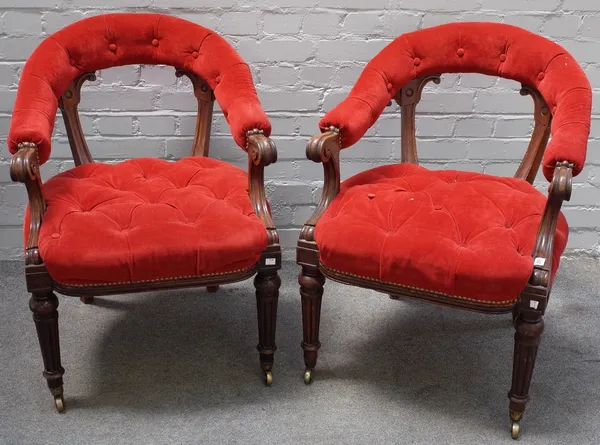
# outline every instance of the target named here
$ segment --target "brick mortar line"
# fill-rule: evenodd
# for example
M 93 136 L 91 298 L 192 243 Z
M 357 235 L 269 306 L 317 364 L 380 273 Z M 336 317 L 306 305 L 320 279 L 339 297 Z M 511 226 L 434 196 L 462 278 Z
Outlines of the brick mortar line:
M 61 14 L 76 16 L 80 13 L 86 15 L 97 12 L 108 12 L 149 10 L 153 12 L 171 12 L 201 17 L 202 12 L 216 21 L 214 27 L 238 48 L 253 41 L 258 45 L 297 39 L 290 33 L 267 33 L 273 15 L 302 15 L 298 25 L 305 30 L 301 40 L 313 45 L 306 62 L 289 60 L 276 63 L 261 61 L 250 61 L 260 94 L 269 93 L 269 101 L 278 108 L 276 93 L 281 92 L 287 95 L 301 91 L 315 94 L 315 104 L 302 111 L 292 110 L 293 102 L 267 113 L 275 119 L 290 121 L 281 124 L 292 131 L 274 132 L 274 139 L 284 157 L 280 156 L 280 169 L 275 163 L 271 171 L 276 175 L 289 174 L 291 179 L 269 178 L 267 174 L 268 183 L 278 187 L 292 183 L 297 188 L 308 187 L 307 194 L 312 201 L 289 204 L 275 203 L 273 208 L 283 208 L 280 227 L 288 242 L 289 234 L 297 234 L 301 226 L 295 214 L 301 210 L 303 216 L 308 208 L 314 208 L 323 181 L 300 176 L 300 171 L 310 172 L 313 165 L 304 158 L 303 150 L 299 149 L 298 156 L 288 158 L 290 150 L 285 144 L 304 145 L 312 134 L 318 132 L 316 122 L 337 98 L 330 96 L 342 96 L 347 93 L 352 73 L 361 69 L 369 58 L 353 51 L 349 57 L 366 58 L 358 61 L 338 61 L 320 60 L 319 44 L 336 45 L 335 49 L 343 52 L 345 43 L 367 39 L 375 45 L 392 41 L 390 30 L 402 25 L 385 21 L 385 14 L 396 11 L 398 17 L 406 17 L 419 29 L 433 21 L 487 17 L 503 22 L 522 23 L 545 35 L 553 35 L 552 26 L 562 23 L 571 35 L 550 37 L 565 45 L 575 45 L 570 50 L 580 52 L 585 61 L 582 65 L 594 78 L 594 95 L 600 94 L 599 77 L 600 60 L 592 62 L 590 53 L 598 39 L 589 33 L 586 21 L 600 17 L 600 11 L 564 10 L 569 1 L 560 0 L 552 10 L 532 11 L 489 9 L 489 2 L 479 1 L 472 11 L 465 10 L 468 2 L 457 3 L 456 10 L 433 11 L 420 5 L 418 10 L 398 7 L 378 7 L 376 0 L 366 10 L 358 7 L 342 8 L 323 6 L 324 0 L 319 0 L 316 7 L 306 0 L 303 6 L 270 6 L 262 5 L 242 6 L 239 1 L 227 6 L 178 7 L 176 0 L 170 3 L 153 1 L 148 8 L 110 6 L 106 8 L 75 6 L 63 2 L 56 8 L 40 7 L 18 8 L 13 11 L 6 8 L 0 8 L 0 15 L 9 12 L 23 13 L 39 19 L 41 33 L 17 37 L 11 32 L 10 23 L 2 29 L 12 34 L 0 36 L 1 42 L 27 45 L 46 36 L 48 30 L 56 26 Z M 419 112 L 418 117 L 427 117 L 422 122 L 444 125 L 455 135 L 460 121 L 482 119 L 489 122 L 492 133 L 484 136 L 434 136 L 432 131 L 425 131 L 426 135 L 418 138 L 437 154 L 432 158 L 422 158 L 425 164 L 450 168 L 455 164 L 471 164 L 476 170 L 506 165 L 513 166 L 521 159 L 473 158 L 470 151 L 474 148 L 483 153 L 482 146 L 473 147 L 497 138 L 497 144 L 506 143 L 510 154 L 516 144 L 525 144 L 529 138 L 510 136 L 511 124 L 518 126 L 533 121 L 531 112 L 506 111 L 501 113 L 480 112 L 473 109 L 468 112 Z M 112 109 L 92 109 L 82 112 L 93 135 L 90 139 L 96 143 L 128 143 L 139 138 L 140 124 L 146 117 L 175 119 L 173 133 L 145 137 L 164 155 L 167 144 L 191 141 L 192 137 L 180 134 L 183 120 L 195 116 L 193 110 L 178 110 L 156 109 L 157 101 L 168 94 L 191 93 L 169 84 L 145 84 L 141 82 L 139 65 L 131 82 L 99 84 L 92 91 L 116 94 L 122 91 L 139 91 L 154 95 L 151 103 L 153 108 L 135 111 Z M 376 139 L 385 143 L 383 151 L 399 146 L 399 114 L 396 107 L 386 110 L 382 120 L 369 132 L 374 135 L 365 137 L 365 141 L 372 145 Z M 436 94 L 455 92 L 472 93 L 477 101 L 481 92 L 502 94 L 509 93 L 518 95 L 516 91 L 496 85 L 480 88 L 462 84 L 465 77 L 455 76 L 448 81 L 448 88 L 437 88 L 427 92 L 433 102 Z M 248 14 L 252 21 L 256 21 L 256 35 L 229 35 L 221 31 L 223 20 L 230 13 Z M 0 60 L 0 67 L 12 85 L 0 85 L 0 91 L 7 95 L 15 92 L 18 73 L 24 61 L 18 59 L 18 50 L 11 49 L 6 55 L 16 60 Z M 342 155 L 342 164 L 354 171 L 353 164 L 376 166 L 396 162 L 399 154 L 390 152 L 389 156 L 364 158 Z M 315 35 L 307 32 L 307 17 L 314 14 L 323 14 L 324 23 L 329 20 L 336 23 L 336 30 L 330 35 Z M 600 161 L 590 160 L 583 184 L 576 181 L 574 194 L 581 190 L 594 193 L 599 186 L 593 183 L 600 174 Z M 596 240 L 590 248 L 581 249 L 580 245 L 589 239 L 580 238 L 572 252 L 598 255 L 598 227 L 575 228 L 571 234 L 591 237 Z M 120 125 L 119 119 L 129 119 L 132 133 L 113 135 L 101 130 L 114 122 L 101 123 L 104 118 L 110 118 Z M 466 157 L 439 159 L 443 145 L 455 139 L 465 144 L 460 151 Z M 213 133 L 219 144 L 230 138 L 221 113 L 217 113 L 215 121 L 221 130 L 213 129 Z M 574 206 L 566 203 L 565 210 L 594 214 L 600 210 L 599 205 L 582 202 Z M 72 163 L 68 157 L 50 160 L 50 173 L 70 167 Z M 362 31 L 361 13 L 374 23 L 378 22 L 378 32 Z M 392 125 L 397 120 L 398 134 L 391 136 L 376 136 L 381 131 L 386 131 L 381 124 Z M 295 75 L 281 75 L 274 86 L 268 83 L 286 68 L 293 68 Z M 64 130 L 60 127 L 54 143 L 65 144 Z M 240 162 L 228 146 L 222 157 Z M 19 226 L 12 225 L 2 226 L 0 221 L 0 230 L 19 231 Z M 317 70 L 311 71 L 309 81 L 304 75 L 305 69 L 324 68 L 322 73 Z M 506 121 L 507 129 L 498 136 L 498 124 Z M 4 193 L 7 186 L 14 190 L 15 185 L 1 182 L 0 193 Z M 108 160 L 113 163 L 128 155 L 123 152 Z M 19 252 L 19 248 L 3 247 L 2 252 Z M 5 122 L 11 115 L 7 109 L 0 116 Z M 597 145 L 600 134 L 589 139 L 592 144 Z M 284 246 L 286 255 L 293 255 L 293 248 Z M 314 132 L 306 122 L 315 119 Z M 449 94 L 444 103 L 451 104 L 452 100 Z M 279 199 L 286 200 L 285 189 Z M 507 1 L 509 7 L 515 5 L 515 1 Z M 535 182 L 538 188 L 548 185 Z M 439 6 L 448 7 L 442 0 Z M 600 113 L 593 113 L 596 120 Z M 158 71 L 158 80 L 163 78 Z M 2 167 L 9 161 L 5 158 Z M 356 26 L 351 22 L 357 18 Z M 6 156 L 6 149 L 0 156 Z

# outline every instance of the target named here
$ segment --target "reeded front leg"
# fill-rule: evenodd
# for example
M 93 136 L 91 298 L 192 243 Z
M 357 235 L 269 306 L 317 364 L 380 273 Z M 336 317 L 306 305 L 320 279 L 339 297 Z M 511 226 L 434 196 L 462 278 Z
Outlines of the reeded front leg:
M 298 278 L 302 303 L 303 341 L 301 345 L 304 351 L 304 359 L 306 368 L 304 375 L 304 382 L 309 385 L 312 381 L 312 374 L 317 362 L 318 350 L 321 345 L 319 341 L 320 316 L 324 282 L 325 284 L 325 278 L 318 268 L 309 266 L 303 266 Z
M 60 412 L 64 412 L 63 385 L 63 378 L 64 370 L 61 365 L 59 339 L 58 316 L 57 308 L 58 306 L 58 300 L 55 294 L 51 292 L 32 294 L 29 305 L 32 312 L 41 349 L 44 365 L 44 370 L 43 374 L 47 381 L 48 386 L 51 392 L 54 397 L 56 409 Z
M 529 311 L 522 311 L 517 316 L 515 322 L 515 343 L 512 386 L 509 395 L 510 402 L 509 407 L 512 424 L 511 432 L 513 439 L 518 439 L 520 432 L 520 422 L 527 403 L 529 399 L 529 389 L 531 381 L 536 357 L 541 338 L 541 335 L 544 329 L 544 322 L 541 313 Z
M 274 353 L 277 348 L 275 343 L 277 310 L 279 291 L 281 280 L 276 271 L 262 271 L 258 272 L 255 278 L 254 283 L 256 290 L 257 309 L 258 319 L 259 341 L 257 346 L 260 356 L 260 362 L 265 378 L 265 382 L 269 387 L 272 382 L 272 370 L 274 359 Z

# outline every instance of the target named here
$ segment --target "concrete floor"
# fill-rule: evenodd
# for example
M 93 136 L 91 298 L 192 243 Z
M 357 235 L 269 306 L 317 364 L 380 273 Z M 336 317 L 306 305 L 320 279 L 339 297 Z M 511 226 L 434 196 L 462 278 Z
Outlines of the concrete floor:
M 215 295 L 200 289 L 98 298 L 94 305 L 82 305 L 77 298 L 60 297 L 61 344 L 65 377 L 66 414 L 57 415 L 42 376 L 42 363 L 32 321 L 20 262 L 0 262 L 0 360 L 3 378 L 0 387 L 0 444 L 296 444 L 483 444 L 510 443 L 507 392 L 510 385 L 513 339 L 510 315 L 488 316 L 415 302 L 395 302 L 381 294 L 327 282 L 323 304 L 320 359 L 312 386 L 302 383 L 301 323 L 296 264 L 285 264 L 282 276 L 274 386 L 264 387 L 258 365 L 254 291 L 251 281 L 222 287 Z M 546 325 L 531 391 L 532 398 L 522 423 L 522 444 L 600 444 L 600 263 L 592 259 L 563 260 L 547 314 Z

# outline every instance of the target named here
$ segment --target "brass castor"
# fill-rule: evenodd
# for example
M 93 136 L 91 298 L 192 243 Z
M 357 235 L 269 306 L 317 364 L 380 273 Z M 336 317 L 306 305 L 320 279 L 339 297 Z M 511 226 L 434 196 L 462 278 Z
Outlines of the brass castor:
M 265 371 L 264 374 L 265 382 L 266 386 L 271 386 L 273 381 L 273 376 L 271 371 Z
M 313 370 L 307 368 L 304 373 L 304 377 L 303 375 L 305 385 L 308 385 L 312 383 L 312 378 Z
M 519 438 L 520 434 L 520 421 L 517 421 L 513 420 L 512 422 L 511 431 L 511 435 L 512 439 L 516 440 Z
M 55 407 L 59 413 L 63 413 L 65 409 L 65 407 L 64 398 L 62 394 L 60 395 L 58 395 L 54 396 Z
M 513 412 L 511 409 L 510 414 L 511 422 L 511 435 L 512 439 L 516 440 L 519 438 L 520 434 L 520 423 L 522 416 L 523 413 Z

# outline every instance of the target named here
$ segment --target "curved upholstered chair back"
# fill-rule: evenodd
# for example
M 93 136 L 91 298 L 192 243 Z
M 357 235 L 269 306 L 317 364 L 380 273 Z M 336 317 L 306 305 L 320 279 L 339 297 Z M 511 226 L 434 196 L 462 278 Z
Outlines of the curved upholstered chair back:
M 32 142 L 38 146 L 41 162 L 45 162 L 50 155 L 50 141 L 59 99 L 71 81 L 82 74 L 112 67 L 131 64 L 164 64 L 193 73 L 202 79 L 214 90 L 214 94 L 230 126 L 232 134 L 237 144 L 245 149 L 247 131 L 254 129 L 263 130 L 268 137 L 271 125 L 260 105 L 249 68 L 232 46 L 219 36 L 210 30 L 188 21 L 160 14 L 108 14 L 90 18 L 77 22 L 46 38 L 32 54 L 24 67 L 20 82 L 8 140 L 10 151 L 14 153 L 21 142 Z
M 562 47 L 538 35 L 510 25 L 491 23 L 453 23 L 401 35 L 387 46 L 369 62 L 348 97 L 321 120 L 320 126 L 323 131 L 332 126 L 340 129 L 342 149 L 357 142 L 377 119 L 385 107 L 401 88 L 410 81 L 420 77 L 445 73 L 479 73 L 511 79 L 539 90 L 552 114 L 552 139 L 544 155 L 543 163 L 545 176 L 551 180 L 555 164 L 560 161 L 568 161 L 574 164 L 573 173 L 578 174 L 583 167 L 589 133 L 591 104 L 591 87 L 583 71 L 571 55 Z

